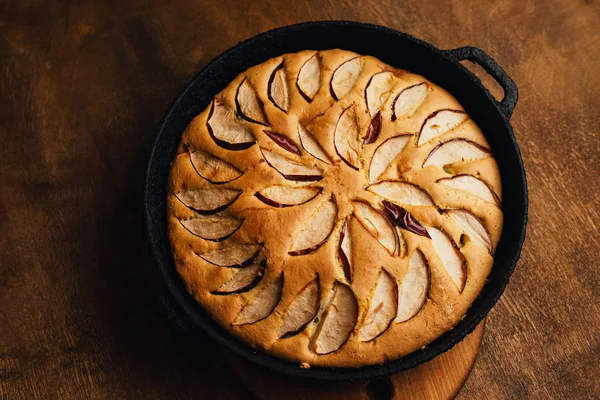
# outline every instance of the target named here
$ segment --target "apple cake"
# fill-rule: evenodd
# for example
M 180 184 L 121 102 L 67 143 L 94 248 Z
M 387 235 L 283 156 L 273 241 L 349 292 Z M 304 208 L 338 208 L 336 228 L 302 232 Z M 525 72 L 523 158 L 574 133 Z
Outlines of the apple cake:
M 421 76 L 389 66 L 375 58 L 341 50 L 288 53 L 253 67 L 237 76 L 186 128 L 171 166 L 167 200 L 168 230 L 175 264 L 190 294 L 224 329 L 257 349 L 304 366 L 357 367 L 399 358 L 425 346 L 458 323 L 482 289 L 493 264 L 494 250 L 502 231 L 501 184 L 498 167 L 482 132 L 451 94 Z

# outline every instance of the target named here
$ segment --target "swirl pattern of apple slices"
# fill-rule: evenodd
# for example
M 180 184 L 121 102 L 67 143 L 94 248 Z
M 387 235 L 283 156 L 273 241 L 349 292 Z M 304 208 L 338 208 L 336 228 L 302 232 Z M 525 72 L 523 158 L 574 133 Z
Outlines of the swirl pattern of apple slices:
M 359 170 L 359 158 L 360 146 L 359 135 L 360 137 L 359 127 L 357 121 L 356 109 L 354 106 L 350 106 L 343 111 L 336 125 L 334 133 L 334 143 L 335 149 L 338 155 L 347 165 L 356 170 Z
M 291 207 L 303 204 L 311 200 L 321 193 L 322 189 L 323 188 L 307 186 L 293 187 L 278 185 L 274 185 L 265 188 L 255 193 L 255 196 L 264 203 L 277 208 Z
M 197 150 L 190 152 L 190 160 L 195 170 L 201 177 L 210 182 L 218 184 L 227 183 L 239 178 L 243 175 L 243 172 L 227 162 L 204 151 Z
M 321 69 L 320 58 L 317 52 L 306 61 L 305 61 L 300 70 L 297 77 L 296 84 L 299 92 L 306 101 L 311 102 L 318 92 L 321 84 Z
M 218 289 L 211 292 L 212 294 L 221 295 L 227 295 L 243 293 L 253 289 L 260 281 L 264 275 L 265 267 L 265 260 L 253 262 L 252 265 L 242 268 L 238 271 L 227 281 L 222 284 Z
M 266 162 L 274 169 L 286 179 L 292 181 L 317 181 L 322 179 L 322 172 L 318 167 L 304 164 L 291 160 L 276 153 L 263 148 L 260 149 Z
M 428 92 L 428 85 L 424 82 L 416 84 L 406 88 L 401 91 L 394 100 L 392 107 L 393 112 L 392 115 L 392 121 L 409 116 L 418 109 L 425 100 Z
M 225 209 L 233 203 L 239 196 L 242 192 L 241 190 L 231 189 L 209 188 L 207 189 L 196 189 L 183 191 L 175 195 L 185 206 L 196 211 L 201 214 L 209 214 L 216 213 Z
M 453 190 L 467 194 L 494 205 L 501 206 L 501 202 L 495 192 L 484 182 L 480 179 L 474 176 L 466 174 L 460 174 L 453 177 L 437 179 L 437 182 L 442 184 L 451 190 Z
M 216 214 L 205 216 L 199 215 L 193 218 L 179 221 L 190 233 L 203 239 L 217 242 L 226 239 L 232 235 L 239 229 L 243 222 L 243 220 L 223 214 Z
M 310 282 L 306 285 L 295 295 L 293 300 L 284 313 L 277 334 L 277 338 L 284 338 L 292 336 L 302 331 L 315 317 L 320 307 L 320 288 L 318 274 L 315 279 Z
M 241 309 L 236 318 L 232 323 L 232 325 L 242 325 L 255 323 L 269 316 L 279 302 L 283 288 L 284 280 L 283 272 L 282 274 L 270 282 L 254 297 Z
M 371 296 L 367 313 L 364 321 L 359 331 L 359 339 L 362 341 L 368 341 L 372 340 L 384 332 L 390 325 L 397 315 L 398 307 L 398 285 L 395 278 L 388 272 L 382 269 L 379 278 Z
M 332 96 L 337 100 L 341 99 L 351 91 L 355 84 L 362 70 L 362 61 L 361 57 L 355 57 L 340 65 L 334 72 L 330 85 L 330 91 Z
M 210 111 L 207 126 L 209 133 L 215 142 L 220 146 L 229 150 L 243 150 L 252 146 L 256 141 L 250 129 L 241 121 L 237 117 L 233 111 L 217 100 L 215 99 L 212 104 L 211 113 Z
M 480 206 L 501 208 L 500 198 L 483 179 L 461 169 L 465 164 L 492 157 L 490 151 L 473 140 L 457 136 L 472 126 L 466 111 L 450 108 L 432 109 L 430 98 L 436 85 L 415 79 L 404 81 L 401 74 L 385 70 L 367 76 L 363 57 L 346 58 L 327 74 L 319 52 L 306 56 L 299 68 L 287 66 L 285 60 L 270 66 L 266 93 L 258 93 L 266 87 L 248 78 L 238 81 L 234 96 L 213 99 L 206 121 L 207 132 L 216 146 L 232 152 L 253 152 L 263 160 L 248 168 L 239 168 L 234 157 L 220 158 L 206 150 L 188 150 L 189 159 L 196 172 L 207 184 L 197 188 L 186 186 L 173 194 L 192 214 L 178 220 L 191 235 L 211 243 L 211 250 L 196 255 L 210 267 L 224 268 L 223 278 L 211 288 L 211 295 L 243 298 L 243 305 L 229 323 L 239 327 L 254 324 L 272 315 L 279 317 L 276 341 L 304 335 L 313 354 L 324 355 L 338 351 L 349 341 L 374 342 L 397 324 L 410 324 L 427 305 L 431 282 L 446 281 L 456 295 L 462 295 L 470 282 L 466 246 L 493 254 L 493 238 L 486 226 L 490 222 L 475 214 Z M 327 281 L 316 270 L 313 280 L 293 284 L 297 293 L 286 293 L 283 268 L 268 263 L 269 243 L 248 243 L 248 232 L 237 233 L 245 220 L 227 209 L 237 209 L 248 197 L 256 203 L 251 207 L 271 213 L 286 212 L 282 209 L 305 210 L 284 250 L 292 261 L 332 250 L 327 241 L 334 241 L 334 276 Z M 379 266 L 367 300 L 361 303 L 353 289 L 364 268 L 356 263 L 361 259 L 356 230 L 366 231 L 392 263 L 402 263 L 403 267 Z M 328 186 L 327 173 L 332 167 L 358 171 L 364 184 L 364 196 L 339 199 Z M 302 116 L 287 124 L 278 123 L 296 110 L 295 101 L 303 102 L 301 108 L 326 105 L 319 115 L 326 115 L 329 110 L 339 110 L 327 122 L 328 138 Z M 238 189 L 237 180 L 253 169 L 275 178 L 248 196 Z M 451 193 L 464 194 L 473 207 L 450 209 L 439 196 L 433 197 L 441 187 Z M 403 161 L 415 152 L 421 155 L 411 174 L 403 174 Z M 423 188 L 416 184 L 415 173 L 431 174 L 435 180 Z M 413 133 L 394 128 L 412 118 L 419 118 Z M 355 100 L 360 92 L 365 100 Z M 330 75 L 330 82 L 321 82 Z
M 315 353 L 322 355 L 337 351 L 348 339 L 356 325 L 358 317 L 358 303 L 353 291 L 349 286 L 341 282 L 336 282 L 333 287 L 333 292 L 330 302 L 326 307 L 311 343 Z
M 298 234 L 289 252 L 289 255 L 296 256 L 309 254 L 315 251 L 324 244 L 334 227 L 336 220 L 338 208 L 333 198 L 330 198 L 317 209 L 309 219 L 307 223 Z

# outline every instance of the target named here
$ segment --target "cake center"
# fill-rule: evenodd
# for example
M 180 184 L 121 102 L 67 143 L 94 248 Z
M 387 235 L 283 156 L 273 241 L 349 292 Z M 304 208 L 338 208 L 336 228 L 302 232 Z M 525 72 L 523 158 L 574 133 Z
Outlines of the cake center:
M 352 200 L 363 199 L 365 196 L 365 189 L 368 185 L 365 172 L 362 169 L 357 171 L 340 161 L 335 165 L 329 167 L 324 173 L 323 186 L 328 189 L 335 198 L 338 205 L 340 214 L 344 215 L 352 213 L 352 207 L 350 203 Z

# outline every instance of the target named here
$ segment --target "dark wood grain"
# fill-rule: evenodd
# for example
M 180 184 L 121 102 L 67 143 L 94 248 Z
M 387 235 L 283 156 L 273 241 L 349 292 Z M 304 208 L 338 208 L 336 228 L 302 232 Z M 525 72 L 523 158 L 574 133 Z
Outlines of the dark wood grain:
M 210 342 L 190 349 L 189 343 L 205 343 L 203 337 L 182 337 L 163 319 L 155 297 L 161 286 L 146 245 L 140 204 L 143 175 L 155 127 L 177 92 L 211 58 L 243 39 L 281 25 L 315 19 L 347 19 L 378 23 L 410 33 L 443 49 L 469 45 L 483 48 L 506 69 L 520 88 L 520 100 L 512 121 L 525 160 L 530 190 L 530 224 L 522 258 L 504 296 L 490 314 L 480 357 L 459 398 L 599 398 L 600 308 L 599 245 L 600 173 L 600 46 L 600 7 L 597 1 L 572 0 L 430 1 L 287 1 L 245 1 L 223 0 L 179 1 L 5 1 L 0 2 L 0 232 L 0 398 L 246 398 L 250 395 L 222 360 L 221 351 Z

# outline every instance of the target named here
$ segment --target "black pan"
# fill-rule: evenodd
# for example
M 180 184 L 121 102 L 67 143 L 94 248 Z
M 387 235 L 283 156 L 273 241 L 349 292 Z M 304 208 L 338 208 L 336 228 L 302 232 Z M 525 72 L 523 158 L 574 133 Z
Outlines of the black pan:
M 467 47 L 444 51 L 401 32 L 376 25 L 342 21 L 322 21 L 305 23 L 278 28 L 240 43 L 217 57 L 198 73 L 176 99 L 159 125 L 147 170 L 144 202 L 149 241 L 167 288 L 179 315 L 188 320 L 189 329 L 200 329 L 215 340 L 243 358 L 277 372 L 294 376 L 327 380 L 361 380 L 390 375 L 423 363 L 448 350 L 464 338 L 483 319 L 500 297 L 518 261 L 525 235 L 528 206 L 526 179 L 522 160 L 509 120 L 517 101 L 518 93 L 515 84 L 499 66 L 479 48 Z M 424 76 L 453 94 L 480 127 L 490 145 L 500 168 L 503 190 L 504 229 L 496 251 L 494 265 L 485 286 L 464 317 L 457 325 L 424 348 L 402 358 L 382 364 L 357 368 L 321 368 L 300 369 L 298 363 L 292 363 L 258 351 L 238 340 L 212 320 L 186 290 L 176 270 L 168 241 L 165 203 L 168 171 L 182 133 L 193 117 L 200 113 L 221 90 L 240 73 L 250 67 L 282 54 L 309 49 L 321 50 L 338 48 L 376 57 L 386 63 Z M 501 102 L 497 101 L 473 74 L 460 64 L 460 60 L 471 60 L 483 67 L 504 88 L 505 96 Z

